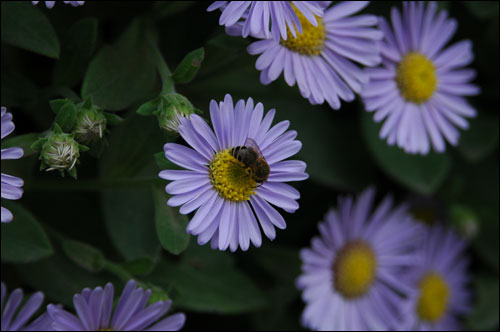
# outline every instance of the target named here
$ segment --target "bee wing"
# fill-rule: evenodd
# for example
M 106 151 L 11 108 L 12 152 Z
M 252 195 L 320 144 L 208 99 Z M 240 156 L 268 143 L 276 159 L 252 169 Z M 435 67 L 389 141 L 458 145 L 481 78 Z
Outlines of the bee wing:
M 250 147 L 254 149 L 257 152 L 258 156 L 264 158 L 262 153 L 257 143 L 251 138 L 247 138 L 245 144 L 246 147 Z

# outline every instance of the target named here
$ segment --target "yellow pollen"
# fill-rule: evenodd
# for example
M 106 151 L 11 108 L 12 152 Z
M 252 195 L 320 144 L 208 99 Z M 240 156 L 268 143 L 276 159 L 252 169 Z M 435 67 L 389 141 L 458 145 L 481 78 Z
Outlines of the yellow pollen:
M 322 51 L 326 35 L 324 26 L 320 17 L 316 16 L 318 24 L 317 26 L 312 25 L 296 8 L 293 4 L 293 9 L 297 16 L 302 26 L 302 31 L 301 35 L 295 27 L 297 36 L 296 38 L 292 35 L 289 26 L 287 30 L 287 40 L 281 40 L 280 43 L 284 46 L 293 51 L 301 54 L 310 56 L 313 55 L 319 55 Z
M 334 288 L 347 299 L 351 299 L 359 297 L 365 294 L 370 288 L 375 278 L 377 264 L 375 255 L 371 247 L 361 240 L 355 240 L 346 244 L 339 251 L 333 265 L 334 277 Z
M 419 284 L 420 292 L 420 297 L 417 306 L 417 313 L 422 320 L 434 322 L 440 319 L 444 314 L 447 308 L 449 297 L 449 289 L 444 279 L 438 274 L 434 272 L 430 272 L 423 278 L 421 280 Z
M 222 198 L 232 201 L 237 202 L 249 200 L 250 196 L 254 194 L 254 190 L 258 185 L 251 175 L 253 171 L 231 155 L 231 149 L 226 149 L 228 150 L 219 151 L 214 157 L 209 166 L 210 179 L 214 188 Z
M 419 104 L 427 101 L 433 94 L 436 89 L 437 81 L 435 68 L 432 62 L 424 55 L 416 52 L 408 52 L 403 58 L 397 68 L 396 82 L 402 96 L 408 101 Z

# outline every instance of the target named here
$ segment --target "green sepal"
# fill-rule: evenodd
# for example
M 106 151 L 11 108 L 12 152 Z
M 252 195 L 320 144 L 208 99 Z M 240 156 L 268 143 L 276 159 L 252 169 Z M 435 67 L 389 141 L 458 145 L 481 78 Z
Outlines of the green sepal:
M 93 105 L 92 96 L 90 95 L 86 97 L 83 102 L 81 106 L 82 108 L 86 108 L 89 109 L 93 107 Z
M 146 116 L 153 115 L 156 110 L 157 110 L 160 103 L 161 99 L 162 98 L 158 97 L 145 103 L 140 106 L 136 112 L 141 115 Z
M 114 113 L 106 112 L 104 112 L 104 116 L 105 116 L 108 123 L 109 124 L 113 126 L 121 124 L 124 120 L 123 118 Z
M 64 133 L 62 129 L 57 122 L 54 122 L 52 130 L 54 134 L 62 134 Z
M 68 171 L 68 174 L 76 180 L 77 180 L 77 173 L 76 164 L 72 169 Z M 64 178 L 64 172 L 62 171 L 61 173 Z
M 56 99 L 49 101 L 49 103 L 50 107 L 55 114 L 58 114 L 60 109 L 68 103 L 72 103 L 72 101 L 66 98 L 62 98 L 64 99 Z
M 67 103 L 60 108 L 55 120 L 56 124 L 58 124 L 64 133 L 65 132 L 70 132 L 72 131 L 74 127 L 76 122 L 77 112 L 76 106 L 72 103 L 70 102 L 71 103 Z
M 41 137 L 33 143 L 30 147 L 32 150 L 37 151 L 41 151 L 43 144 L 45 144 L 47 142 L 48 138 L 46 137 Z

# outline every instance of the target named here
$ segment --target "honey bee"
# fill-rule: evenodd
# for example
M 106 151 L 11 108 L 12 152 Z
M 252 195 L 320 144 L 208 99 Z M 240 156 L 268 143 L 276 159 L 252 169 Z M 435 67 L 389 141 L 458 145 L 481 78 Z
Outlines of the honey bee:
M 262 154 L 256 142 L 252 138 L 247 138 L 244 146 L 238 146 L 231 149 L 231 155 L 239 161 L 243 163 L 251 176 L 256 182 L 261 184 L 267 180 L 270 172 L 270 168 L 268 164 Z

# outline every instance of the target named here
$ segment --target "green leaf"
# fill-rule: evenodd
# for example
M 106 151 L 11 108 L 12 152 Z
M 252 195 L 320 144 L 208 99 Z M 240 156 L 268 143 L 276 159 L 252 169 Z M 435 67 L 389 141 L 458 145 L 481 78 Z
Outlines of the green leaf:
M 175 70 L 172 77 L 176 83 L 188 83 L 192 81 L 196 75 L 199 69 L 204 58 L 204 51 L 203 47 L 193 51 L 187 54 Z
M 476 304 L 470 316 L 468 317 L 467 324 L 470 330 L 478 331 L 495 330 L 499 323 L 499 282 L 498 278 L 493 278 L 489 276 L 480 276 L 474 279 L 474 283 L 476 294 Z
M 190 238 L 189 234 L 187 234 L 186 229 L 188 223 L 188 219 L 185 215 L 181 215 L 177 210 L 167 205 L 167 198 L 162 185 L 162 187 L 153 187 L 153 197 L 155 205 L 155 219 L 157 235 L 163 248 L 172 254 L 177 255 L 184 251 L 187 248 Z
M 88 271 L 93 272 L 97 272 L 101 271 L 104 267 L 106 260 L 101 251 L 94 247 L 88 244 L 78 241 L 66 239 L 62 243 L 62 248 L 65 254 L 75 263 Z
M 2 262 L 17 263 L 28 263 L 36 261 L 49 256 L 53 254 L 53 249 L 48 237 L 42 227 L 33 215 L 16 203 L 7 201 L 2 201 L 2 205 L 13 213 L 14 219 L 9 223 L 2 223 L 1 228 L 1 258 Z
M 24 76 L 19 72 L 15 72 L 13 68 L 2 69 L 1 80 L 1 95 L 2 105 L 7 107 L 14 106 L 18 106 L 33 105 L 38 100 L 38 87 L 29 79 Z
M 136 19 L 123 34 L 120 39 L 115 45 L 103 47 L 90 63 L 82 85 L 82 98 L 92 96 L 95 104 L 107 110 L 122 110 L 141 100 L 149 98 L 157 81 L 156 69 L 151 57 L 150 47 L 144 37 L 146 32 L 142 22 Z
M 429 195 L 435 192 L 446 178 L 451 167 L 451 157 L 447 154 L 437 154 L 433 152 L 425 156 L 408 154 L 403 150 L 395 146 L 389 146 L 386 141 L 379 138 L 378 134 L 381 126 L 372 120 L 372 115 L 363 111 L 362 124 L 362 131 L 367 145 L 376 162 L 383 171 L 389 176 L 409 189 L 425 195 Z
M 499 139 L 499 118 L 498 114 L 492 114 L 480 112 L 477 118 L 470 120 L 470 129 L 463 132 L 459 142 L 458 150 L 467 161 L 476 162 L 480 161 L 486 157 L 498 147 Z
M 55 122 L 61 127 L 62 131 L 68 133 L 72 131 L 74 126 L 75 126 L 77 112 L 76 107 L 73 103 L 69 102 L 62 106 L 57 114 L 56 119 L 55 117 Z
M 62 98 L 64 99 L 56 99 L 49 101 L 49 103 L 50 107 L 55 114 L 58 114 L 59 112 L 62 107 L 69 103 L 73 103 L 72 101 L 66 98 Z
M 137 111 L 136 112 L 141 115 L 145 116 L 149 116 L 151 115 L 157 110 L 159 102 L 160 102 L 160 98 L 156 98 L 154 99 L 149 101 L 141 105 Z
M 183 309 L 201 312 L 225 314 L 238 314 L 258 310 L 266 306 L 266 299 L 263 294 L 247 276 L 230 266 L 219 266 L 215 269 L 198 269 L 185 264 L 169 264 L 162 261 L 152 276 L 153 282 L 166 289 L 173 287 L 178 296 L 174 299 L 176 306 Z
M 89 272 L 75 264 L 58 251 L 50 258 L 35 263 L 29 264 L 16 265 L 16 271 L 20 278 L 30 285 L 34 289 L 41 291 L 50 299 L 56 303 L 60 303 L 68 307 L 73 307 L 73 296 L 77 293 L 81 293 L 83 289 L 87 287 L 92 288 L 99 286 L 103 287 L 108 282 L 112 282 L 115 286 L 119 285 L 118 281 L 112 276 L 108 274 L 97 274 Z
M 7 139 L 2 142 L 2 149 L 13 147 L 19 147 L 23 149 L 24 153 L 23 157 L 27 157 L 37 153 L 32 149 L 32 145 L 39 139 L 40 134 L 36 133 L 31 133 L 17 136 Z
M 53 83 L 69 86 L 75 86 L 82 78 L 95 47 L 97 35 L 97 20 L 94 18 L 84 18 L 75 23 L 69 30 L 65 39 L 62 45 L 60 60 L 56 63 L 53 74 Z
M 156 234 L 154 222 L 154 207 L 153 200 L 150 189 L 110 190 L 103 192 L 101 198 L 103 211 L 108 232 L 112 242 L 120 254 L 127 259 L 135 259 L 143 257 L 149 257 L 154 258 L 158 254 L 160 246 Z
M 139 258 L 131 260 L 130 260 L 121 264 L 123 268 L 133 275 L 137 276 L 141 276 L 148 275 L 152 272 L 156 265 L 156 261 L 152 259 L 149 257 L 141 257 L 143 258 Z
M 60 45 L 56 34 L 52 26 L 47 18 L 39 9 L 28 2 L 11 2 L 3 1 L 1 4 L 1 37 L 2 41 L 21 48 L 43 55 L 53 58 L 58 58 L 60 51 Z

